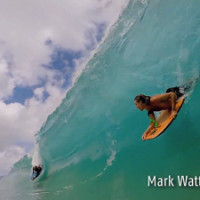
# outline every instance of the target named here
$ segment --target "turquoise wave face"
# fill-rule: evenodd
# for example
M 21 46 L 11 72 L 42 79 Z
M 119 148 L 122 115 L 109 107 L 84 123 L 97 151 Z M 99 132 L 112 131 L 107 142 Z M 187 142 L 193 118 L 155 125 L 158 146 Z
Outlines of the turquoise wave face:
M 198 81 L 200 66 L 200 9 L 200 1 L 194 0 L 175 1 L 171 0 L 164 1 L 156 0 L 129 1 L 130 2 L 115 25 L 111 28 L 110 33 L 95 55 L 89 62 L 75 85 L 67 94 L 62 103 L 48 119 L 37 135 L 40 152 L 44 167 L 43 174 L 34 182 L 30 180 L 31 168 L 31 159 L 26 157 L 16 164 L 12 173 L 0 181 L 0 195 L 2 199 L 11 199 L 30 200 L 41 199 L 45 200 L 66 199 L 108 200 L 159 199 L 184 199 L 193 199 L 199 195 L 199 189 L 186 187 L 147 187 L 147 180 L 148 176 L 164 177 L 182 175 L 199 176 L 199 155 L 200 147 L 199 120 L 200 116 L 199 105 L 200 94 L 199 96 L 200 85 Z M 154 140 L 144 142 L 140 139 L 149 122 L 147 114 L 136 109 L 132 99 L 138 94 L 143 93 L 151 96 L 155 94 L 163 93 L 167 88 L 180 85 L 192 80 L 196 80 L 193 90 L 187 98 L 177 118 L 163 135 Z

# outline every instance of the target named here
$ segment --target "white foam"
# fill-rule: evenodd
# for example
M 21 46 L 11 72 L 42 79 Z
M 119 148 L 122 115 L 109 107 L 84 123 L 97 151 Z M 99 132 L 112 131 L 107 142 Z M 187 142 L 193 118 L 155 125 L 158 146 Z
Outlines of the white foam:
M 34 165 L 38 166 L 40 166 L 38 165 L 42 166 L 42 160 L 40 154 L 39 144 L 35 144 L 35 146 L 33 150 L 32 161 L 32 166 L 36 166 Z
M 111 166 L 113 162 L 116 158 L 116 156 L 117 152 L 113 150 L 112 150 L 111 154 L 108 160 L 107 161 L 107 167 Z
M 72 189 L 74 187 L 71 185 L 63 187 L 68 190 Z

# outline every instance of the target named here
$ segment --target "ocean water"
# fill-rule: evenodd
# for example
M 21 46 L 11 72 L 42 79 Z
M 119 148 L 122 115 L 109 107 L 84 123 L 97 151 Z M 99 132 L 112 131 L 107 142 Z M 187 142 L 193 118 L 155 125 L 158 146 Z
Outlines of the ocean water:
M 147 176 L 163 177 L 183 175 L 193 176 L 200 176 L 200 128 L 199 124 L 200 116 L 200 84 L 198 79 L 200 72 L 200 0 L 182 0 L 178 1 L 170 0 L 131 0 L 127 6 L 105 40 L 91 59 L 72 89 L 67 93 L 66 97 L 54 113 L 50 116 L 37 135 L 37 142 L 33 157 L 25 156 L 22 160 L 15 164 L 14 168 L 10 174 L 0 180 L 0 200 L 117 200 L 163 200 L 174 199 L 179 200 L 198 199 L 200 194 L 200 187 L 157 187 L 147 187 Z M 136 95 L 141 93 L 152 95 L 163 93 L 167 88 L 184 84 L 192 80 L 192 88 L 177 118 L 163 134 L 154 140 L 142 141 L 141 136 L 149 124 L 149 120 L 145 111 L 141 112 L 135 107 L 133 100 Z M 39 178 L 34 181 L 30 180 L 32 164 L 42 164 L 44 169 Z

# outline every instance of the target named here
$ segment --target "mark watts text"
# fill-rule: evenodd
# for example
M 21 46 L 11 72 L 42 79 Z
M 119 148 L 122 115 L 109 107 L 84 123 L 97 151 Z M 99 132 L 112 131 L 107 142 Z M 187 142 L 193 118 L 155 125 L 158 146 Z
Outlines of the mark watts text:
M 177 186 L 182 187 L 200 187 L 200 176 L 194 176 L 194 177 L 179 175 L 175 177 L 172 177 L 170 174 L 168 177 L 164 177 L 150 176 L 147 177 L 147 183 L 148 187 L 173 187 Z

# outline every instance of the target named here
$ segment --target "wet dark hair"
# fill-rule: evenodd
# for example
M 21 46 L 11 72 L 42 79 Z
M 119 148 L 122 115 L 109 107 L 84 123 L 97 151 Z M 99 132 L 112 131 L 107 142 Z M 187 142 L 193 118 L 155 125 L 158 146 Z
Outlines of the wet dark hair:
M 134 101 L 141 102 L 147 105 L 150 105 L 150 98 L 152 97 L 148 96 L 145 96 L 147 95 L 139 94 L 141 95 L 137 95 L 134 100 Z

